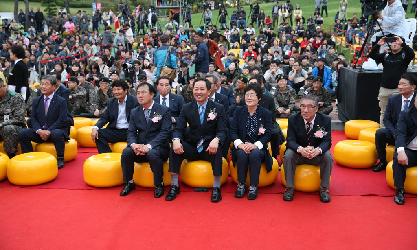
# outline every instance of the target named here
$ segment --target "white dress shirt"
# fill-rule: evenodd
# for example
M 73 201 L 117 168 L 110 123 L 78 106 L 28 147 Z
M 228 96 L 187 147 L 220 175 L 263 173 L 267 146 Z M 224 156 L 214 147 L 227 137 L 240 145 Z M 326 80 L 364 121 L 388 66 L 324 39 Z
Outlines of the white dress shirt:
M 127 95 L 122 103 L 118 99 L 118 115 L 116 123 L 116 128 L 119 129 L 126 129 L 129 127 L 129 123 L 127 120 L 126 109 Z
M 166 107 L 170 107 L 169 102 L 170 102 L 169 98 L 169 94 L 168 94 L 165 96 L 166 100 L 165 98 L 166 106 Z M 164 98 L 161 94 L 160 96 L 160 104 L 163 105 L 163 98 Z M 151 107 L 153 105 L 152 103 Z

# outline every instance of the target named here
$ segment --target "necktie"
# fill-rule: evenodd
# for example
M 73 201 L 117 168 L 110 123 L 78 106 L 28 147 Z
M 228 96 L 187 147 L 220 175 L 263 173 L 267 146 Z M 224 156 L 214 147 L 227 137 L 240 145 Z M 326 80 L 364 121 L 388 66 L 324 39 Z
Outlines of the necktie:
M 311 122 L 307 122 L 305 126 L 306 130 L 307 135 L 310 131 L 311 129 Z
M 203 124 L 205 112 L 204 107 L 202 104 L 200 107 L 199 105 L 199 111 L 200 123 Z
M 162 100 L 162 106 L 167 106 L 166 99 L 166 97 L 163 97 Z
M 44 101 L 45 115 L 46 116 L 48 112 L 49 106 L 49 97 L 45 97 Z
M 148 122 L 150 114 L 151 109 L 150 111 L 150 109 L 145 109 L 144 112 L 145 117 L 147 122 Z
M 407 99 L 405 100 L 404 101 L 404 105 L 403 103 L 402 111 L 406 111 L 408 109 L 409 105 L 409 100 Z

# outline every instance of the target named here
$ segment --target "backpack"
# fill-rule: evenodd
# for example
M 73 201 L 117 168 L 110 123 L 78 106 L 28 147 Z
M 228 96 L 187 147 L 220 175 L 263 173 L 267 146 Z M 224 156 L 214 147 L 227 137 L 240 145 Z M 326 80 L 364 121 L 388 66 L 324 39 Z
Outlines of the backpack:
M 152 23 L 156 23 L 157 21 L 157 17 L 155 13 L 153 13 L 151 17 L 151 21 Z

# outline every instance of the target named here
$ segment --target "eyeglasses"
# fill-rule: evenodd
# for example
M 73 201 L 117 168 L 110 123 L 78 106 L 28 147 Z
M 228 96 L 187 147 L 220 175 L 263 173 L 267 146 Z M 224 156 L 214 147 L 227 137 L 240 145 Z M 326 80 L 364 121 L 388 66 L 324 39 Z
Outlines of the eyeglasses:
M 309 109 L 313 109 L 317 107 L 318 106 L 312 105 L 302 105 L 304 104 L 300 105 L 300 109 L 306 109 L 304 108 Z
M 247 93 L 246 92 L 245 97 L 255 97 L 258 95 L 255 93 Z

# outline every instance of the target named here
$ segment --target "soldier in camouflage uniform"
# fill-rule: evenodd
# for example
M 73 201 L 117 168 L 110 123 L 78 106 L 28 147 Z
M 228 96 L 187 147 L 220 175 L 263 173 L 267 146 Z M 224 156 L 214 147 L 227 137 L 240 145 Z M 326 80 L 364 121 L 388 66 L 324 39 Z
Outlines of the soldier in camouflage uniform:
M 235 87 L 233 93 L 234 98 L 236 105 L 243 105 L 245 102 L 244 95 L 245 95 L 244 91 L 246 86 L 247 86 L 248 80 L 246 77 L 237 77 L 234 86 L 235 84 Z
M 89 82 L 86 81 L 85 76 L 80 74 L 77 78 L 79 82 L 79 86 L 84 88 L 86 91 L 86 95 L 87 97 L 86 102 L 87 104 L 86 113 L 83 114 L 83 116 L 92 117 L 94 117 L 93 114 L 97 106 L 98 101 L 97 98 L 97 92 L 98 88 L 93 84 Z
M 331 94 L 323 87 L 322 77 L 317 77 L 313 82 L 311 87 L 305 90 L 304 95 L 308 95 L 315 96 L 318 98 L 318 112 L 322 113 L 327 115 L 331 113 L 333 109 L 332 104 L 332 98 Z
M 297 110 L 295 107 L 295 100 L 296 94 L 295 90 L 288 85 L 287 84 L 287 78 L 283 76 L 279 76 L 278 81 L 278 87 L 273 94 L 275 106 L 278 118 L 287 118 L 292 114 L 296 112 Z
M 70 113 L 74 116 L 79 116 L 85 113 L 88 113 L 87 94 L 86 90 L 82 87 L 78 86 L 78 82 L 77 78 L 73 77 L 71 77 L 68 82 L 67 84 L 70 91 L 69 100 L 68 99 Z
M 0 79 L 0 140 L 3 140 L 3 146 L 5 151 L 10 158 L 14 157 L 17 152 L 19 140 L 19 134 L 21 129 L 26 126 L 25 123 L 25 103 L 21 95 L 8 90 L 6 85 L 2 79 Z
M 189 81 L 189 83 L 185 85 L 183 85 L 180 91 L 182 93 L 179 93 L 183 96 L 185 103 L 188 103 L 194 101 L 193 92 L 193 88 L 194 78 L 190 78 Z
M 94 104 L 95 111 L 94 112 L 94 116 L 96 117 L 100 117 L 105 111 L 107 107 L 107 101 L 113 97 L 112 90 L 110 87 L 110 79 L 106 78 L 102 78 L 99 83 L 99 88 L 97 94 L 97 103 Z

